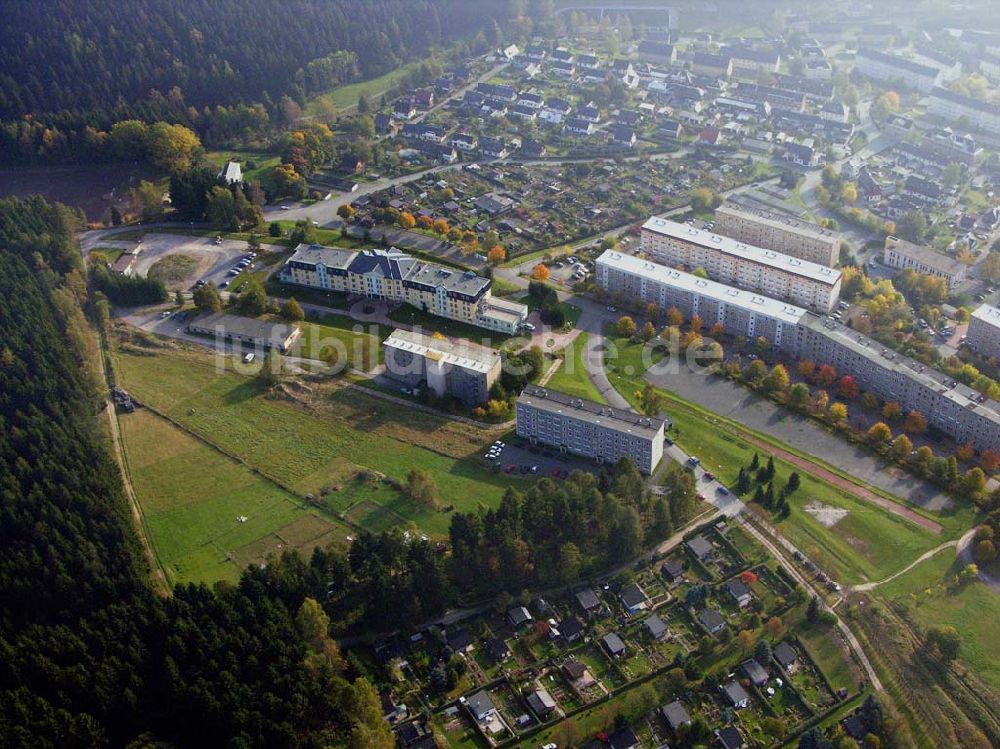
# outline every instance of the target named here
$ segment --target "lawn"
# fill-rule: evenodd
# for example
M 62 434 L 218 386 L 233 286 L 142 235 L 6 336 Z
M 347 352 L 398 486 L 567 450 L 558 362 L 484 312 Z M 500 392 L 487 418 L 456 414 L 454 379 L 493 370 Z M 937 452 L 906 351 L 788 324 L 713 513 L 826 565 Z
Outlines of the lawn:
M 395 69 L 381 76 L 372 79 L 338 87 L 328 93 L 322 94 L 311 99 L 307 102 L 304 112 L 305 116 L 315 116 L 318 111 L 317 103 L 321 100 L 325 100 L 340 110 L 354 109 L 357 105 L 359 97 L 365 95 L 374 104 L 378 104 L 374 100 L 393 87 L 411 71 L 420 65 L 422 61 L 417 61 Z
M 269 182 L 272 168 L 281 162 L 279 155 L 256 151 L 231 150 L 227 151 L 210 151 L 206 153 L 206 159 L 221 170 L 228 161 L 240 161 L 244 181 L 249 182 L 258 181 L 263 185 Z M 248 163 L 253 163 L 253 168 L 248 168 Z
M 586 399 L 600 403 L 606 403 L 606 401 L 591 381 L 586 371 L 584 360 L 588 339 L 588 334 L 584 332 L 579 335 L 563 349 L 564 355 L 564 361 L 548 381 L 547 387 L 575 397 Z
M 921 554 L 957 534 L 972 521 L 965 517 L 956 523 L 950 518 L 935 518 L 945 524 L 945 533 L 937 535 L 799 470 L 802 486 L 790 496 L 791 514 L 777 524 L 782 533 L 824 570 L 836 579 L 849 584 L 883 579 L 903 568 Z M 742 466 L 749 465 L 755 451 L 765 463 L 768 453 L 750 444 L 731 430 L 738 427 L 661 390 L 665 400 L 664 408 L 673 423 L 671 435 L 685 451 L 700 458 L 702 465 L 732 487 Z M 642 384 L 638 377 L 622 374 L 631 370 L 642 375 L 646 368 L 641 360 L 642 347 L 622 339 L 612 339 L 612 343 L 617 350 L 617 362 L 608 369 L 611 382 L 628 400 L 633 401 Z M 829 528 L 803 508 L 821 505 L 846 511 L 844 516 Z M 775 460 L 776 473 L 775 488 L 780 489 L 794 468 L 783 460 Z M 968 513 L 956 513 L 954 519 Z M 775 439 L 771 443 L 783 447 Z
M 331 348 L 337 352 L 337 362 L 346 361 L 348 366 L 365 371 L 369 371 L 382 361 L 382 349 L 381 342 L 386 334 L 378 325 L 365 325 L 342 316 L 328 315 L 319 322 L 306 322 L 300 323 L 302 334 L 293 347 L 293 353 L 304 358 L 321 359 L 325 349 Z
M 147 274 L 148 277 L 158 279 L 167 285 L 175 284 L 183 280 L 192 273 L 196 265 L 196 261 L 192 256 L 181 253 L 174 253 L 157 260 L 150 268 Z
M 858 668 L 850 659 L 839 639 L 839 635 L 832 629 L 803 625 L 796 633 L 800 642 L 813 662 L 823 673 L 835 691 L 843 687 L 852 692 L 855 688 L 860 675 Z
M 320 516 L 304 506 L 301 500 L 150 412 L 141 409 L 132 414 L 119 415 L 128 466 L 152 544 L 171 584 L 237 579 L 243 565 L 264 560 L 267 555 L 291 547 L 308 553 L 313 547 L 344 539 L 351 529 L 329 516 Z
M 492 472 L 480 459 L 478 452 L 493 437 L 476 428 L 419 411 L 396 407 L 354 388 L 333 384 L 311 384 L 302 386 L 307 402 L 301 406 L 286 398 L 272 398 L 261 393 L 251 378 L 234 373 L 229 359 L 225 371 L 218 371 L 214 354 L 199 351 L 162 350 L 152 355 L 117 353 L 113 358 L 118 381 L 138 399 L 179 421 L 184 426 L 296 494 L 316 493 L 367 468 L 403 481 L 411 468 L 424 468 L 434 475 L 445 508 L 437 512 L 415 507 L 401 498 L 388 507 L 398 516 L 439 537 L 447 534 L 451 510 L 472 511 L 481 504 L 497 505 L 506 486 L 521 481 Z
M 403 323 L 420 328 L 422 332 L 428 335 L 439 333 L 449 337 L 466 338 L 483 345 L 497 347 L 512 336 L 499 332 L 483 328 L 459 321 L 440 317 L 416 308 L 408 304 L 403 304 L 388 315 L 392 321 Z
M 995 688 L 1000 688 L 1000 640 L 996 636 L 996 623 L 1000 616 L 1000 597 L 981 581 L 968 582 L 960 587 L 951 586 L 947 580 L 954 577 L 959 571 L 953 550 L 944 550 L 893 581 L 877 589 L 878 594 L 905 606 L 916 623 L 923 628 L 952 626 L 962 637 L 960 659 L 968 664 L 988 683 Z

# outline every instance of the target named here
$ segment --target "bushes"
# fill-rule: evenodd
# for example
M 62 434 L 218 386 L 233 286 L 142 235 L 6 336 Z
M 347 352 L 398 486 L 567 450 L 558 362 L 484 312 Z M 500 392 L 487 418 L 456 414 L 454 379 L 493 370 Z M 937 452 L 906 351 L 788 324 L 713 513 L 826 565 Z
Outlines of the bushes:
M 113 271 L 106 265 L 99 264 L 93 267 L 91 273 L 91 279 L 95 288 L 104 293 L 113 304 L 125 306 L 134 306 L 163 303 L 168 299 L 168 292 L 163 282 L 156 279 L 122 275 Z

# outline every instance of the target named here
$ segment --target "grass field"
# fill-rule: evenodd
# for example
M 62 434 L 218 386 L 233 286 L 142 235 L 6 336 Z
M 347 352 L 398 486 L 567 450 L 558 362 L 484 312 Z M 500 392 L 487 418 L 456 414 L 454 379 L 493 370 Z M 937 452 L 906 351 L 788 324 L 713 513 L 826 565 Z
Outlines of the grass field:
M 396 69 L 379 77 L 356 83 L 338 87 L 331 92 L 314 97 L 307 102 L 304 111 L 305 116 L 315 116 L 319 109 L 318 104 L 319 100 L 325 100 L 338 109 L 343 110 L 356 108 L 359 97 L 363 95 L 373 100 L 396 85 L 403 77 L 420 64 L 419 61 Z
M 958 511 L 947 517 L 933 516 L 946 527 L 942 535 L 937 535 L 793 467 L 784 461 L 776 459 L 775 490 L 781 489 L 792 471 L 797 470 L 801 478 L 801 487 L 790 496 L 791 514 L 777 524 L 783 534 L 824 570 L 838 580 L 850 584 L 880 580 L 897 572 L 924 552 L 951 538 L 958 537 L 971 523 L 971 510 Z M 732 487 L 741 467 L 749 464 L 756 451 L 765 463 L 768 452 L 752 445 L 740 436 L 739 427 L 677 398 L 666 391 L 660 391 L 665 399 L 664 408 L 674 424 L 673 437 L 685 451 L 699 457 L 703 465 Z M 638 376 L 625 376 L 625 372 L 643 373 L 645 369 L 640 357 L 641 347 L 621 338 L 610 341 L 617 349 L 616 364 L 608 370 L 611 382 L 625 397 L 633 401 L 642 384 Z M 844 511 L 844 516 L 832 525 L 826 525 L 804 509 L 817 504 Z M 768 438 L 772 444 L 786 448 L 772 438 Z
M 320 322 L 301 322 L 302 334 L 293 347 L 293 353 L 304 358 L 321 359 L 325 349 L 332 348 L 338 352 L 338 362 L 345 356 L 348 366 L 368 372 L 383 360 L 381 340 L 389 334 L 376 324 L 371 326 L 358 323 L 344 316 L 329 315 Z
M 157 260 L 150 268 L 147 274 L 148 277 L 158 279 L 168 285 L 177 283 L 183 280 L 192 273 L 196 265 L 195 259 L 189 255 L 181 253 L 174 253 Z
M 587 333 L 580 333 L 564 350 L 564 361 L 549 380 L 547 386 L 553 389 L 575 397 L 587 399 L 600 403 L 607 402 L 593 384 L 587 374 L 584 362 L 584 357 L 589 337 Z
M 437 512 L 415 507 L 398 496 L 388 507 L 402 521 L 410 521 L 434 536 L 446 536 L 452 510 L 474 510 L 479 504 L 496 505 L 507 485 L 524 480 L 495 473 L 480 460 L 478 453 L 494 436 L 472 427 L 419 411 L 399 408 L 358 390 L 334 384 L 305 386 L 307 404 L 261 395 L 252 379 L 229 370 L 217 373 L 213 353 L 170 349 L 149 356 L 118 352 L 113 359 L 118 379 L 138 400 L 160 410 L 206 440 L 297 494 L 320 493 L 323 489 L 346 481 L 361 469 L 370 469 L 402 481 L 412 467 L 428 469 L 435 477 L 445 508 Z
M 960 658 L 967 663 L 988 683 L 995 688 L 1000 688 L 1000 641 L 996 636 L 996 623 L 1000 617 L 1000 597 L 981 581 L 968 582 L 959 587 L 952 586 L 949 581 L 960 571 L 953 550 L 946 549 L 889 583 L 876 589 L 879 595 L 902 604 L 907 608 L 913 620 L 923 628 L 951 626 L 958 631 L 962 639 Z
M 140 503 L 152 543 L 171 584 L 236 579 L 244 565 L 263 561 L 268 554 L 294 547 L 308 553 L 315 546 L 343 540 L 350 531 L 349 527 L 304 506 L 301 500 L 148 411 L 140 410 L 119 417 L 130 475 Z
M 256 151 L 230 150 L 232 151 L 210 151 L 206 153 L 206 159 L 220 169 L 229 161 L 234 160 L 240 161 L 245 182 L 259 181 L 262 185 L 269 183 L 273 167 L 280 163 L 280 155 Z M 253 168 L 248 168 L 248 163 L 254 163 Z

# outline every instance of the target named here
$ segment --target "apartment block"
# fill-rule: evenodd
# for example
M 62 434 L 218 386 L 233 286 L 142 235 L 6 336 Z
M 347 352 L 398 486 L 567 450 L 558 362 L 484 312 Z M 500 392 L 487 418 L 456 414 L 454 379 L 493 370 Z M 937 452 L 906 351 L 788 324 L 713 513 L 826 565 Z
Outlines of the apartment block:
M 910 88 L 927 94 L 942 82 L 942 72 L 939 68 L 862 46 L 857 52 L 855 70 L 868 78 L 885 83 L 901 81 Z
M 795 218 L 738 202 L 727 201 L 715 211 L 714 231 L 749 245 L 768 248 L 793 257 L 833 268 L 838 263 L 841 238 L 839 233 Z
M 950 122 L 954 122 L 964 118 L 968 121 L 970 127 L 994 134 L 1000 134 L 1000 105 L 975 99 L 944 88 L 939 87 L 932 90 L 929 99 L 928 114 L 939 117 Z
M 830 312 L 838 302 L 841 284 L 841 272 L 827 266 L 725 237 L 684 224 L 654 217 L 643 225 L 641 233 L 641 248 L 646 257 L 653 262 L 688 270 L 703 269 L 711 279 L 756 292 L 764 296 L 785 300 L 819 312 Z
M 527 305 L 491 297 L 491 280 L 469 271 L 461 271 L 417 259 L 395 248 L 384 250 L 353 251 L 301 244 L 284 265 L 279 277 L 283 282 L 393 302 L 405 303 L 431 314 L 507 334 L 515 334 L 527 319 Z
M 932 275 L 946 279 L 950 287 L 964 280 L 967 274 L 968 267 L 958 260 L 938 252 L 932 248 L 916 244 L 891 236 L 886 236 L 883 253 L 883 263 L 890 267 L 900 269 L 911 269 L 917 272 Z
M 516 403 L 516 431 L 519 436 L 533 443 L 541 443 L 571 454 L 593 459 L 600 463 L 613 463 L 624 457 L 631 458 L 642 473 L 651 474 L 663 456 L 664 421 L 616 409 L 587 400 L 579 399 L 550 389 L 529 385 L 523 390 Z
M 1000 404 L 933 368 L 906 357 L 861 334 L 831 320 L 809 315 L 803 319 L 799 356 L 821 364 L 830 364 L 839 372 L 851 374 L 862 388 L 873 393 L 883 400 L 899 402 L 906 411 L 917 410 L 927 418 L 928 423 L 960 442 L 969 442 L 979 449 L 1000 450 Z
M 416 387 L 424 384 L 439 397 L 454 396 L 468 406 L 484 403 L 501 370 L 501 358 L 499 353 L 489 348 L 437 338 L 408 330 L 396 329 L 383 343 L 386 376 L 409 387 Z
M 707 328 L 718 322 L 729 336 L 742 336 L 752 340 L 763 337 L 776 347 L 794 354 L 798 349 L 799 322 L 806 313 L 805 309 L 751 292 L 735 288 L 608 249 L 596 260 L 596 281 L 606 292 L 631 300 L 639 299 L 646 303 L 655 303 L 665 310 L 675 306 L 688 317 L 698 314 Z
M 980 306 L 972 313 L 967 332 L 966 343 L 975 351 L 985 356 L 992 357 L 1000 357 L 1000 309 L 986 304 Z

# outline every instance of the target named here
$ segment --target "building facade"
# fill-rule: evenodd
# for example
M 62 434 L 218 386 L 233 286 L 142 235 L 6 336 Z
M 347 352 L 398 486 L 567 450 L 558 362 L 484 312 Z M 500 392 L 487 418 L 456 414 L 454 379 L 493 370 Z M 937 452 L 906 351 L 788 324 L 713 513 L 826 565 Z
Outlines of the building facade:
M 501 358 L 498 351 L 465 343 L 461 344 L 411 331 L 396 329 L 383 343 L 386 376 L 410 388 L 425 385 L 439 397 L 453 396 L 468 406 L 480 405 L 488 399 L 490 389 L 501 372 Z
M 545 444 L 565 452 L 596 460 L 601 463 L 613 463 L 624 457 L 631 458 L 642 473 L 651 474 L 663 456 L 664 421 L 615 409 L 590 401 L 579 399 L 551 389 L 528 385 L 519 397 L 516 406 L 517 435 L 532 442 Z
M 883 263 L 890 267 L 900 269 L 911 269 L 917 272 L 932 275 L 946 279 L 950 288 L 966 278 L 968 268 L 965 264 L 954 258 L 947 256 L 928 247 L 914 244 L 892 236 L 886 236 L 883 254 Z
M 751 245 L 768 248 L 793 257 L 830 267 L 838 263 L 841 238 L 839 234 L 828 229 L 763 209 L 727 201 L 716 210 L 713 229 L 721 234 Z
M 278 323 L 222 313 L 213 313 L 197 317 L 186 326 L 189 333 L 214 337 L 221 340 L 266 351 L 274 349 L 286 354 L 299 337 L 301 331 L 298 326 Z
M 647 258 L 656 263 L 692 270 L 702 268 L 711 279 L 779 299 L 786 300 L 819 312 L 829 312 L 838 302 L 841 284 L 841 271 L 768 249 L 764 249 L 683 224 L 653 217 L 643 225 L 641 233 L 641 248 Z
M 967 332 L 966 343 L 975 351 L 987 357 L 1000 357 L 1000 309 L 986 304 L 980 306 L 972 313 Z
M 528 310 L 526 305 L 493 298 L 491 292 L 491 281 L 470 271 L 461 271 L 417 259 L 395 248 L 383 250 L 352 251 L 303 244 L 298 246 L 281 271 L 281 282 L 345 293 L 349 295 L 405 303 L 431 314 L 507 334 L 515 334 L 527 319 Z
M 665 310 L 675 306 L 688 318 L 696 314 L 701 318 L 706 329 L 718 322 L 728 335 L 745 337 L 752 340 L 763 337 L 773 346 L 794 353 L 798 348 L 798 323 L 807 310 L 786 303 L 699 277 L 608 249 L 596 260 L 596 283 L 608 293 L 630 300 L 639 299 L 646 303 L 654 303 Z
M 933 89 L 930 94 L 927 113 L 951 122 L 966 119 L 971 127 L 993 134 L 1000 134 L 1000 105 L 978 100 L 947 89 L 938 87 Z
M 901 81 L 910 88 L 926 94 L 941 83 L 942 77 L 941 69 L 870 48 L 860 47 L 857 52 L 855 69 L 864 76 L 885 83 Z

